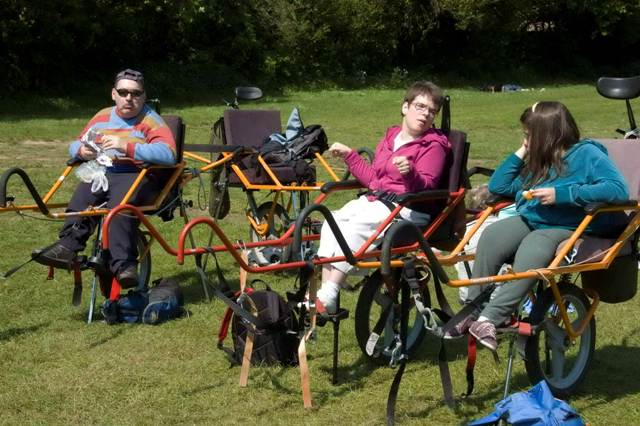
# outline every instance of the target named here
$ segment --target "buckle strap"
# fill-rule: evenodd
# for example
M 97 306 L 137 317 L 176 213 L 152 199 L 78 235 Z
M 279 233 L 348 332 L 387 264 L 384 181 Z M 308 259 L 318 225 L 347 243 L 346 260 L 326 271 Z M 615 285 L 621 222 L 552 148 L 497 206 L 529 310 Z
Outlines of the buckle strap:
M 365 191 L 358 192 L 358 196 L 364 195 L 367 196 L 372 196 L 376 198 L 376 200 L 382 202 L 390 211 L 394 210 L 396 206 L 394 203 L 398 196 L 395 192 L 367 190 Z

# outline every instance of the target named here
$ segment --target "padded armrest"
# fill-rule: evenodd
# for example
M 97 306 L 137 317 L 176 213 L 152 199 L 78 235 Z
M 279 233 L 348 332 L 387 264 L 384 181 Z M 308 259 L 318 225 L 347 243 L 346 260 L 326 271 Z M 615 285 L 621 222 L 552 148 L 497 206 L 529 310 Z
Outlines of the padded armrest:
M 467 175 L 469 177 L 474 175 L 479 174 L 489 177 L 491 177 L 495 170 L 493 169 L 482 167 L 477 166 L 469 169 L 468 168 Z
M 336 190 L 345 189 L 356 189 L 363 188 L 363 185 L 359 181 L 355 180 L 347 180 L 345 181 L 334 181 L 325 183 L 320 189 L 322 193 L 328 193 Z
M 488 206 L 495 206 L 498 204 L 504 203 L 508 203 L 510 204 L 515 202 L 514 198 L 507 197 L 495 194 L 490 194 L 485 203 Z
M 590 203 L 583 208 L 587 214 L 593 214 L 598 210 L 607 207 L 619 207 L 621 211 L 630 208 L 637 207 L 639 202 L 632 200 L 619 203 L 606 203 L 600 202 L 594 203 Z
M 397 203 L 402 205 L 409 204 L 415 202 L 433 200 L 439 199 L 443 199 L 447 198 L 450 194 L 449 190 L 439 189 L 434 190 L 430 190 L 414 193 L 406 193 L 398 195 L 396 199 Z

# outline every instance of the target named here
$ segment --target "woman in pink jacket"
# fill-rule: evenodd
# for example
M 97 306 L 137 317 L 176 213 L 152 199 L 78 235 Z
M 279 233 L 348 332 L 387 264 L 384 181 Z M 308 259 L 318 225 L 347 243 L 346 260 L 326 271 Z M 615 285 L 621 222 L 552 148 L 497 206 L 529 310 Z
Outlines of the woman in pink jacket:
M 451 148 L 447 136 L 432 127 L 443 101 L 441 88 L 428 81 L 417 81 L 408 88 L 401 109 L 402 125 L 389 128 L 377 147 L 373 164 L 369 165 L 352 149 L 340 143 L 335 143 L 329 148 L 332 155 L 343 159 L 354 177 L 369 189 L 369 193 L 349 202 L 333 215 L 351 250 L 356 251 L 372 235 L 376 229 L 390 214 L 389 199 L 384 194 L 400 194 L 438 188 L 441 177 L 446 169 Z M 322 285 L 318 292 L 318 312 L 335 313 L 340 288 L 353 266 L 345 262 L 324 265 L 322 275 Z M 426 225 L 437 212 L 439 205 L 428 204 L 401 209 L 400 216 L 419 225 Z M 344 255 L 329 227 L 325 221 L 322 228 L 318 256 L 329 257 Z

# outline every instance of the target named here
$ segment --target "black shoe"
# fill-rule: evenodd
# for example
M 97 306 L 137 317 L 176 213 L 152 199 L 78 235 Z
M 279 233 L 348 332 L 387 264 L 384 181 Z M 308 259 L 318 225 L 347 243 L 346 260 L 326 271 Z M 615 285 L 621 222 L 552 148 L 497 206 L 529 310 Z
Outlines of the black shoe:
M 32 253 L 32 259 L 41 264 L 54 267 L 54 268 L 71 269 L 76 260 L 76 253 L 58 242 L 51 246 L 35 250 Z
M 133 264 L 123 268 L 117 273 L 116 277 L 121 287 L 124 289 L 134 288 L 138 286 L 139 280 L 137 269 L 137 265 Z

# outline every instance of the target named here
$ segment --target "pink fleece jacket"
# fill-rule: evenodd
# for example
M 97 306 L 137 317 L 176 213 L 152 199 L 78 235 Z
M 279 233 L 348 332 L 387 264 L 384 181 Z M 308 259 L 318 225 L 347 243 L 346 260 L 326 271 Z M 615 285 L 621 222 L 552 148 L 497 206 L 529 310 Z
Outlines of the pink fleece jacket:
M 390 127 L 376 148 L 374 163 L 370 166 L 354 149 L 345 157 L 345 161 L 351 173 L 358 181 L 371 190 L 378 191 L 387 191 L 399 194 L 438 188 L 441 177 L 444 173 L 447 166 L 447 159 L 451 150 L 451 146 L 447 138 L 440 130 L 430 129 L 419 138 L 403 145 L 397 151 L 393 151 L 395 138 L 401 130 L 400 127 Z M 403 177 L 392 162 L 393 157 L 402 156 L 407 157 L 411 165 L 411 171 Z

